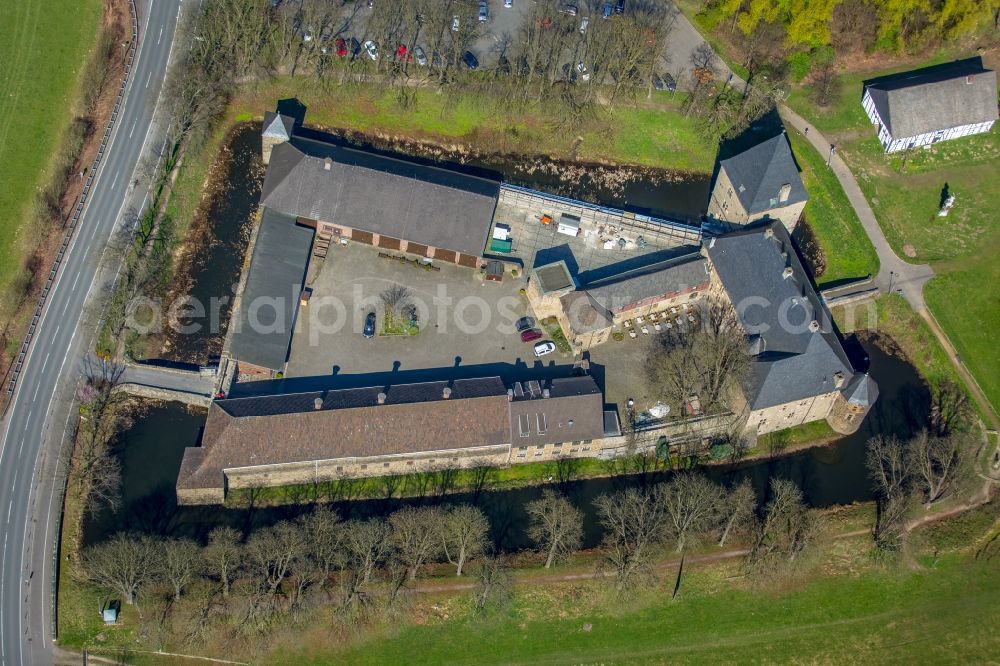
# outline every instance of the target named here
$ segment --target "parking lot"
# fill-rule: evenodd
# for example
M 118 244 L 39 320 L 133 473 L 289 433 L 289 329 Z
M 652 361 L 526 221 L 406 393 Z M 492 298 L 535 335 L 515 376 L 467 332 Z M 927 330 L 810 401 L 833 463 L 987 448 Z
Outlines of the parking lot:
M 518 293 L 524 282 L 507 274 L 502 282 L 485 282 L 477 270 L 441 263 L 439 271 L 429 271 L 419 266 L 379 257 L 379 249 L 351 242 L 348 246 L 333 246 L 323 263 L 310 268 L 312 296 L 308 305 L 300 309 L 286 373 L 288 377 L 336 374 L 372 373 L 486 364 L 536 364 L 531 344 L 522 343 L 513 323 L 526 313 L 526 300 Z M 361 334 L 366 314 L 373 311 L 377 314 L 377 331 L 381 332 L 384 315 L 380 295 L 394 285 L 404 285 L 410 292 L 412 305 L 418 309 L 418 335 L 377 335 L 369 340 Z M 544 363 L 570 363 L 572 358 L 557 352 L 544 357 Z

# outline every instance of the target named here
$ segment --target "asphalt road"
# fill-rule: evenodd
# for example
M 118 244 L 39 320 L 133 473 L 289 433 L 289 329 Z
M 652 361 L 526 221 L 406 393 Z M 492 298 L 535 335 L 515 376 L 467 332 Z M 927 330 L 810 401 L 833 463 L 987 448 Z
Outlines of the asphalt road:
M 4 423 L 0 457 L 0 616 L 0 665 L 52 663 L 51 619 L 52 549 L 59 512 L 52 476 L 57 465 L 59 443 L 68 422 L 68 408 L 59 397 L 79 375 L 81 354 L 92 333 L 78 331 L 85 304 L 102 264 L 102 253 L 125 208 L 142 203 L 147 191 L 141 186 L 132 191 L 133 174 L 148 145 L 159 146 L 161 140 L 153 129 L 153 115 L 169 59 L 181 0 L 144 0 L 139 7 L 140 42 L 127 94 L 90 198 L 43 314 Z

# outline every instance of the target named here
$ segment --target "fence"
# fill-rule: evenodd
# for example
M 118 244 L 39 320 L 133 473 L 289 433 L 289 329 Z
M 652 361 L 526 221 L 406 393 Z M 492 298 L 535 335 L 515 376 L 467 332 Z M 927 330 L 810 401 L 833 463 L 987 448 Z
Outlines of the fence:
M 61 245 L 37 302 L 31 321 L 15 361 L 8 370 L 5 412 L 9 406 L 34 335 L 39 323 L 50 292 L 55 282 L 59 269 L 68 249 L 90 193 L 96 174 L 105 154 L 111 134 L 120 112 L 136 54 L 138 35 L 137 9 L 134 0 L 129 0 L 132 35 L 129 45 L 125 69 L 112 113 L 104 131 L 100 147 L 89 169 L 89 174 L 79 199 L 68 223 Z

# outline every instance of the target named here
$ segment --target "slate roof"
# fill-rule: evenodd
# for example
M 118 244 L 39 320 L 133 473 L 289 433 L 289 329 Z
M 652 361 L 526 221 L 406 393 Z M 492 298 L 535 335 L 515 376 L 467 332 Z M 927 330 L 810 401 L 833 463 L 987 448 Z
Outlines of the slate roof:
M 857 373 L 843 391 L 844 396 L 850 404 L 860 407 L 869 407 L 874 404 L 878 397 L 879 393 L 877 385 L 869 376 L 867 373 Z
M 549 387 L 549 397 L 525 395 L 514 399 L 510 404 L 511 447 L 516 447 L 597 439 L 603 438 L 605 430 L 602 394 L 591 376 L 553 378 Z
M 690 254 L 602 278 L 588 283 L 583 287 L 592 300 L 607 311 L 616 312 L 625 310 L 646 299 L 684 292 L 707 284 L 709 279 L 706 261 L 698 251 Z
M 265 112 L 262 128 L 262 136 L 279 139 L 287 141 L 292 137 L 294 130 L 294 119 L 291 117 L 271 112 Z
M 484 378 L 392 386 L 218 400 L 211 404 L 200 448 L 186 448 L 177 483 L 178 488 L 222 488 L 224 469 L 345 458 L 453 450 L 469 447 L 505 446 L 510 442 L 508 401 L 505 386 L 497 376 Z M 385 404 L 377 404 L 378 393 L 386 393 Z M 453 390 L 449 399 L 442 399 L 446 386 Z M 315 409 L 315 400 L 321 400 L 321 409 Z
M 483 255 L 499 192 L 498 182 L 449 170 L 388 157 L 301 137 L 292 137 L 292 141 L 274 146 L 262 190 L 261 205 L 286 214 L 336 224 L 476 256 Z
M 232 354 L 237 360 L 277 371 L 282 370 L 287 357 L 300 295 L 308 264 L 314 230 L 296 224 L 296 219 L 266 208 L 263 213 L 240 305 L 237 323 L 238 327 L 234 332 L 231 345 Z
M 835 389 L 835 373 L 841 372 L 845 380 L 853 378 L 854 370 L 830 324 L 830 316 L 814 291 L 808 275 L 798 259 L 790 237 L 780 221 L 773 221 L 763 225 L 754 225 L 704 241 L 713 267 L 740 317 L 742 325 L 759 353 L 755 356 L 746 393 L 752 409 L 774 406 L 827 393 Z M 809 322 L 816 319 L 821 325 L 818 331 L 809 330 Z M 791 268 L 791 276 L 784 277 L 786 267 Z
M 801 202 L 807 201 L 808 195 L 803 184 L 786 135 L 782 133 L 726 160 L 721 161 L 720 166 L 726 172 L 741 203 L 748 214 L 755 214 L 781 206 L 786 206 Z M 789 184 L 791 188 L 788 200 L 783 203 L 778 202 L 780 190 L 784 184 Z
M 604 329 L 613 324 L 613 318 L 610 312 L 590 297 L 586 291 L 575 290 L 563 295 L 560 299 L 562 310 L 566 315 L 573 330 L 579 334 Z
M 872 99 L 880 117 L 893 137 L 897 140 L 955 127 L 998 120 L 996 71 L 984 69 L 980 58 L 976 57 L 922 69 L 882 77 L 865 82 L 865 87 Z

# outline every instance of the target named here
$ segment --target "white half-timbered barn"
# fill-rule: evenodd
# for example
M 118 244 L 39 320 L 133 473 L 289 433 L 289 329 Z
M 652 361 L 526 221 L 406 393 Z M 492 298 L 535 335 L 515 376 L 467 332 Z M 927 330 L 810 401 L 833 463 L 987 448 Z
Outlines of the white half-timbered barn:
M 875 127 L 884 150 L 889 153 L 989 131 L 998 117 L 997 90 L 997 77 L 995 71 L 984 69 L 980 58 L 976 57 L 918 70 L 891 75 L 865 82 L 862 106 Z

